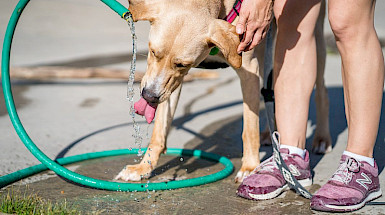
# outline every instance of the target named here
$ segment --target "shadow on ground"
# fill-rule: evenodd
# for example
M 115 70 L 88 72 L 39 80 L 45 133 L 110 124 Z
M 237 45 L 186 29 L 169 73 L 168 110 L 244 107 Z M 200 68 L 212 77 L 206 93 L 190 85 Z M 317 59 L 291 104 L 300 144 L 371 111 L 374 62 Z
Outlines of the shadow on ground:
M 137 192 L 121 193 L 92 189 L 69 183 L 50 172 L 43 173 L 45 179 L 29 184 L 28 188 L 23 185 L 13 185 L 19 189 L 28 192 L 37 192 L 41 197 L 55 201 L 62 201 L 66 200 L 68 204 L 73 204 L 79 209 L 86 212 L 93 212 L 121 214 L 128 213 L 148 214 L 152 213 L 159 214 L 195 214 L 199 213 L 212 214 L 230 214 L 265 213 L 268 208 L 270 214 L 310 214 L 309 200 L 303 198 L 290 191 L 273 200 L 257 202 L 243 199 L 236 196 L 235 191 L 238 185 L 233 183 L 233 179 L 241 164 L 242 146 L 241 134 L 242 130 L 242 115 L 233 115 L 207 126 L 185 145 L 188 149 L 198 149 L 226 156 L 231 159 L 235 167 L 233 174 L 227 178 L 218 182 L 197 187 L 155 192 L 150 191 L 141 193 Z M 158 166 L 154 171 L 151 181 L 177 180 L 186 178 L 197 177 L 218 171 L 222 168 L 220 164 L 188 157 L 178 157 L 162 156 Z M 110 181 L 126 163 L 139 163 L 139 157 L 132 156 L 101 159 L 83 162 L 71 167 L 81 174 Z M 338 137 L 346 128 L 343 100 L 343 91 L 341 87 L 328 89 L 330 100 L 330 125 L 333 147 Z M 384 114 L 382 114 L 375 152 L 375 157 L 379 165 L 380 171 L 384 169 L 385 157 L 381 155 L 381 151 L 384 147 L 385 129 L 385 121 Z M 241 101 L 215 107 L 174 120 L 174 129 L 183 129 L 188 132 L 193 132 L 182 126 L 188 121 L 201 114 L 235 105 L 239 105 Z M 104 128 L 86 135 L 74 141 L 59 153 L 58 157 L 65 156 L 66 152 L 90 136 L 101 135 L 106 131 L 131 124 L 123 124 Z M 316 121 L 314 100 L 312 99 L 309 118 L 314 125 Z M 311 167 L 314 168 L 322 158 L 322 155 L 311 154 Z M 271 155 L 271 147 L 262 147 L 261 151 L 266 152 L 265 159 Z M 309 189 L 314 193 L 320 186 L 316 184 Z M 264 123 L 264 110 L 261 110 L 262 128 Z M 311 143 L 312 137 L 311 135 L 306 142 Z M 8 189 L 2 189 L 3 194 Z

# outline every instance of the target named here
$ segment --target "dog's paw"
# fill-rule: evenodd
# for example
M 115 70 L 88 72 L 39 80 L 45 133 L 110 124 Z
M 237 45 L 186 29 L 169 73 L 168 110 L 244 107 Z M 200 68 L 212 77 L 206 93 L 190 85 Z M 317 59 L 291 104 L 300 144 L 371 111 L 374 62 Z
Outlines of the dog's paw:
M 238 171 L 238 172 L 235 178 L 234 177 L 234 181 L 235 183 L 239 183 L 243 182 L 244 179 L 248 176 L 249 176 L 251 171 L 245 170 L 247 171 L 240 171 L 242 170 Z
M 331 138 L 330 135 L 321 136 L 319 135 L 315 135 L 313 141 L 312 148 L 312 152 L 316 154 L 325 154 L 331 152 L 332 150 Z
M 242 183 L 243 179 L 244 179 L 251 174 L 251 172 L 255 169 L 251 169 L 241 168 L 237 173 L 237 174 L 234 179 L 234 182 L 237 183 Z
M 132 181 L 139 181 L 144 178 L 149 178 L 151 174 L 151 169 L 148 165 L 138 164 L 136 165 L 128 165 L 122 170 L 120 172 L 115 178 L 115 180 Z
M 243 180 L 253 172 L 256 167 L 260 165 L 259 158 L 259 156 L 256 156 L 252 157 L 244 157 L 242 158 L 243 162 L 241 167 L 234 179 L 235 184 L 236 183 L 240 183 L 244 181 Z
M 260 144 L 263 146 L 271 146 L 272 144 L 271 140 L 270 131 L 268 130 L 261 132 L 260 139 Z

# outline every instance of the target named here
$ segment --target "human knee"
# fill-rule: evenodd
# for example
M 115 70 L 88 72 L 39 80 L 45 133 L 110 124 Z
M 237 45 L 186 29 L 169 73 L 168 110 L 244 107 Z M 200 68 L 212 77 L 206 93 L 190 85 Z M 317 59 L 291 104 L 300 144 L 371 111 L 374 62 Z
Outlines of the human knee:
M 300 39 L 305 41 L 314 38 L 314 29 L 319 15 L 320 7 L 320 0 L 309 0 L 304 2 L 294 1 L 275 1 L 274 10 L 277 22 L 278 32 L 278 36 L 280 35 L 286 38 L 285 41 L 288 42 L 291 38 L 296 41 Z
M 335 14 L 336 12 L 332 11 L 334 12 L 329 12 L 329 17 L 328 17 L 331 28 L 335 36 L 337 41 L 345 40 L 343 39 L 345 38 L 349 38 L 349 36 L 353 33 L 352 30 L 352 24 L 346 16 L 344 17 L 339 14 Z
M 303 44 L 307 44 L 315 39 L 315 36 L 314 25 L 303 25 L 299 26 L 284 20 L 279 20 L 277 23 L 278 32 L 277 33 L 278 40 L 280 44 L 286 47 L 293 47 L 300 43 Z
M 374 24 L 368 19 L 366 19 L 362 17 L 358 17 L 351 13 L 340 13 L 342 12 L 336 9 L 329 9 L 329 12 L 328 17 L 331 28 L 337 41 L 344 42 L 344 41 L 353 39 L 353 38 L 364 34 L 368 32 L 368 28 L 369 28 Z

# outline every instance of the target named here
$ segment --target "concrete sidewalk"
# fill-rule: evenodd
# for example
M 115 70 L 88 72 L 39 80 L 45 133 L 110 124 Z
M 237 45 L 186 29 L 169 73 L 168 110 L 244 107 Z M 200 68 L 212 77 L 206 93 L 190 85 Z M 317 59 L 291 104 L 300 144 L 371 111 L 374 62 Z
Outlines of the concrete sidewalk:
M 131 121 L 129 114 L 129 104 L 126 99 L 127 81 L 100 79 L 91 80 L 61 80 L 35 81 L 15 80 L 12 86 L 19 114 L 26 129 L 37 144 L 51 158 L 112 149 L 136 147 L 133 143 Z M 41 66 L 94 67 L 129 69 L 131 47 L 130 32 L 126 23 L 99 1 L 91 0 L 33 0 L 23 14 L 15 35 L 11 61 L 12 66 Z M 151 193 L 117 193 L 83 188 L 70 184 L 48 172 L 25 182 L 39 181 L 29 184 L 30 189 L 34 189 L 44 198 L 60 201 L 64 199 L 77 205 L 85 211 L 146 214 L 150 213 L 225 214 L 265 212 L 268 208 L 273 214 L 311 214 L 308 201 L 290 191 L 276 199 L 263 202 L 248 201 L 235 196 L 236 185 L 232 183 L 233 175 L 219 182 L 198 187 Z M 168 147 L 199 149 L 224 155 L 230 158 L 239 170 L 242 150 L 241 132 L 242 126 L 242 97 L 237 75 L 230 69 L 219 69 L 220 77 L 214 80 L 201 80 L 184 84 L 173 127 L 168 138 Z M 311 188 L 312 193 L 325 183 L 337 167 L 340 156 L 346 146 L 347 130 L 344 112 L 342 84 L 340 73 L 340 60 L 338 55 L 328 54 L 325 78 L 330 100 L 331 133 L 333 141 L 333 151 L 325 156 L 311 155 L 311 163 L 314 173 L 314 184 Z M 16 135 L 6 112 L 2 93 L 0 93 L 0 176 L 39 163 L 27 150 Z M 160 177 L 188 177 L 210 173 L 222 167 L 192 159 L 181 162 L 176 159 L 164 156 L 161 161 L 161 165 L 171 165 L 170 169 L 163 173 L 159 169 Z M 133 157 L 84 162 L 71 168 L 90 176 L 111 180 L 127 162 L 135 162 Z M 136 23 L 139 54 L 138 71 L 145 71 L 147 50 L 149 24 L 145 22 Z M 379 165 L 381 186 L 385 188 L 385 174 L 383 170 L 385 165 L 385 114 L 381 118 L 379 135 L 376 144 L 375 157 Z M 0 5 L 0 43 L 2 42 L 7 22 L 17 2 L 12 0 L 1 0 Z M 376 26 L 379 37 L 385 41 L 385 1 L 377 1 L 376 16 Z M 308 150 L 310 147 L 315 127 L 315 117 L 314 100 L 312 97 L 308 126 Z M 356 214 L 385 214 L 385 206 L 367 206 Z M 147 126 L 142 118 L 137 117 L 141 123 L 144 136 L 151 136 L 152 126 Z M 260 151 L 262 160 L 271 155 L 271 149 L 263 146 Z M 261 112 L 262 124 L 264 124 L 264 108 Z M 326 23 L 326 35 L 331 32 Z M 375 201 L 384 202 L 385 196 Z M 144 145 L 150 140 L 146 137 Z

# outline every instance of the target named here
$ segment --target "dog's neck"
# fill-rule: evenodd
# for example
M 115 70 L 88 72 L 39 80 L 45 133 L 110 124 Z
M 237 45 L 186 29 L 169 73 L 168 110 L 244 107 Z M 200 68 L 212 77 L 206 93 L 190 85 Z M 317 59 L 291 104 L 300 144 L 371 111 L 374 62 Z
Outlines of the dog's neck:
M 220 9 L 219 8 L 218 18 L 221 19 L 225 19 L 225 18 L 230 12 L 233 8 L 233 6 L 236 0 L 221 0 Z
M 226 17 L 230 12 L 233 8 L 233 6 L 236 1 L 237 0 L 190 0 L 193 4 L 197 4 L 201 7 L 207 8 L 206 9 L 213 18 L 223 19 L 227 18 Z

